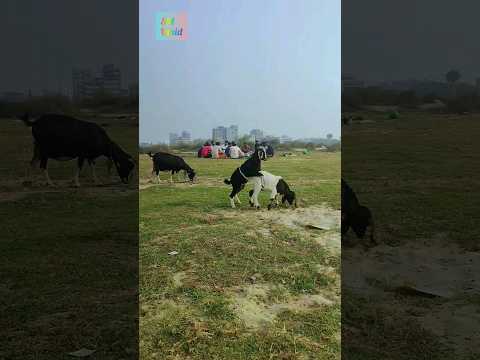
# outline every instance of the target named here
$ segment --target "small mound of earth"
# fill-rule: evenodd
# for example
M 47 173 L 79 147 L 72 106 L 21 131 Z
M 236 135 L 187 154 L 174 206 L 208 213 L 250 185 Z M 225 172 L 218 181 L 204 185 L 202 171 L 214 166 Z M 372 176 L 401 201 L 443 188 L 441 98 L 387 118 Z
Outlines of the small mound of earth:
M 340 254 L 341 250 L 341 235 L 339 231 L 331 232 L 333 231 L 329 231 L 315 236 L 314 241 L 323 247 L 330 250 L 332 252 L 336 254 Z
M 259 213 L 258 218 L 262 220 L 267 220 L 277 224 L 283 225 L 287 227 L 295 229 L 302 228 L 308 228 L 322 230 L 332 230 L 338 228 L 340 225 L 340 211 L 330 209 L 326 207 L 314 206 L 315 207 L 302 208 L 298 208 L 294 210 L 288 209 L 273 210 Z
M 351 287 L 367 293 L 380 290 L 368 283 L 367 278 L 374 278 L 391 288 L 406 286 L 418 288 L 445 298 L 451 298 L 464 295 L 480 296 L 480 253 L 463 251 L 456 245 L 450 244 L 448 240 L 442 241 L 431 239 L 432 240 L 413 242 L 400 247 L 392 247 L 382 244 L 365 253 L 361 252 L 356 249 L 344 249 L 342 259 L 345 264 L 349 264 L 354 271 L 343 271 L 342 280 L 347 287 Z
M 383 297 L 382 303 L 388 301 L 397 312 L 403 311 L 408 317 L 411 305 L 400 300 L 393 295 L 400 289 L 411 289 L 410 295 L 433 297 L 443 299 L 441 303 L 431 301 L 424 315 L 412 315 L 426 329 L 436 335 L 461 355 L 467 349 L 475 348 L 479 338 L 480 308 L 477 300 L 480 295 L 480 253 L 465 251 L 452 242 L 443 234 L 439 234 L 431 239 L 423 239 L 397 247 L 392 247 L 382 244 L 365 252 L 354 248 L 342 250 L 342 283 L 345 288 L 353 290 L 358 294 L 369 297 Z

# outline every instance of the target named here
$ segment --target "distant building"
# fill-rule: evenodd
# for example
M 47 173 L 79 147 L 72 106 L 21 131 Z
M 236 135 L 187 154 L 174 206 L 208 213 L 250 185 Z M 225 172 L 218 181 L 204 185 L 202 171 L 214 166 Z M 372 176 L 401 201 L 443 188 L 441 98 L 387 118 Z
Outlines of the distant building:
M 187 131 L 182 131 L 181 135 L 177 138 L 177 145 L 187 144 L 191 144 L 192 142 L 191 133 Z
M 213 129 L 212 130 L 212 140 L 215 142 L 220 142 L 222 143 L 226 141 L 230 141 L 230 142 L 239 140 L 238 139 L 238 126 L 234 125 L 233 125 L 229 127 L 219 126 Z
M 134 83 L 136 84 L 130 84 L 129 86 L 128 93 L 129 91 L 129 96 L 134 97 L 138 97 L 139 93 L 139 87 L 138 83 Z
M 252 129 L 250 132 L 250 136 L 256 140 L 260 141 L 263 140 L 264 136 L 264 134 L 262 130 L 258 129 Z
M 227 137 L 227 128 L 223 126 L 219 126 L 217 127 L 212 129 L 212 140 L 215 142 L 220 142 L 222 143 L 226 141 Z
M 91 69 L 72 69 L 72 95 L 74 100 L 79 100 L 91 98 L 100 91 L 103 91 L 113 96 L 127 96 L 129 92 L 128 90 L 121 87 L 121 70 L 112 64 L 105 64 L 100 71 L 94 74 Z
M 192 140 L 191 133 L 187 131 L 181 131 L 183 132 L 179 135 L 176 133 L 170 133 L 169 136 L 169 142 L 170 146 L 191 144 Z
M 342 75 L 341 78 L 341 89 L 342 93 L 351 91 L 357 89 L 366 87 L 364 81 L 359 80 L 354 77 L 351 75 Z
M 177 144 L 178 134 L 174 133 L 170 133 L 169 136 L 169 143 L 172 147 L 173 146 Z
M 11 91 L 9 91 L 3 93 L 1 99 L 2 101 L 10 103 L 22 102 L 26 100 L 28 98 L 27 97 L 24 93 Z
M 262 140 L 267 142 L 268 143 L 276 142 L 280 142 L 280 138 L 275 136 L 269 135 L 265 136 L 264 136 Z
M 226 140 L 231 142 L 234 141 L 238 141 L 238 126 L 234 125 L 233 125 L 226 129 Z

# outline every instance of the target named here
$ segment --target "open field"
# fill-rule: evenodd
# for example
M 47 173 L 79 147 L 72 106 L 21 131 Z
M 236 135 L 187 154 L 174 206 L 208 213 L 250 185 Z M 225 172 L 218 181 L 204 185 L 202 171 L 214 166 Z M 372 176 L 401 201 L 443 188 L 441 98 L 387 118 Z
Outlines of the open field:
M 87 165 L 80 176 L 81 188 L 74 188 L 71 181 L 76 163 L 72 161 L 65 162 L 49 161 L 50 175 L 57 187 L 46 187 L 39 170 L 34 171 L 34 183 L 24 187 L 25 176 L 32 153 L 32 131 L 17 120 L 0 119 L 0 149 L 2 156 L 0 167 L 0 258 L 0 358 L 45 359 L 71 358 L 66 354 L 84 348 L 97 351 L 89 359 L 116 359 L 133 357 L 137 350 L 137 311 L 138 207 L 137 175 L 129 185 L 121 184 L 118 175 L 108 179 L 104 161 L 98 161 L 97 168 L 104 186 L 94 186 Z M 110 124 L 105 128 L 110 136 L 135 158 L 137 150 L 138 127 L 134 121 L 100 118 L 98 122 Z
M 239 196 L 243 203 L 236 209 L 230 209 L 228 197 L 231 188 L 223 183 L 223 179 L 228 177 L 243 160 L 224 160 L 198 159 L 189 154 L 185 160 L 197 171 L 198 179 L 193 185 L 179 182 L 170 185 L 168 173 L 161 174 L 161 185 L 151 181 L 152 162 L 148 156 L 140 155 L 140 356 L 144 359 L 340 359 L 340 238 L 339 233 L 340 211 L 340 153 L 314 153 L 289 158 L 277 157 L 262 163 L 263 169 L 284 177 L 301 199 L 301 207 L 295 210 L 287 209 L 266 210 L 269 195 L 262 193 L 259 200 L 264 207 L 258 211 L 249 207 L 247 197 L 248 186 Z M 310 225 L 321 226 L 324 230 L 314 229 Z
M 475 359 L 479 357 L 480 332 L 478 326 L 480 322 L 480 248 L 478 224 L 480 197 L 479 187 L 480 159 L 478 155 L 480 147 L 480 115 L 454 116 L 404 112 L 398 120 L 386 120 L 386 114 L 358 113 L 365 120 L 343 127 L 342 140 L 342 175 L 356 192 L 361 202 L 370 207 L 375 217 L 377 237 L 381 245 L 367 252 L 360 247 L 342 248 L 342 331 L 344 343 L 343 356 L 348 359 Z M 413 287 L 435 296 L 429 297 L 418 293 L 407 295 L 396 290 L 403 286 Z

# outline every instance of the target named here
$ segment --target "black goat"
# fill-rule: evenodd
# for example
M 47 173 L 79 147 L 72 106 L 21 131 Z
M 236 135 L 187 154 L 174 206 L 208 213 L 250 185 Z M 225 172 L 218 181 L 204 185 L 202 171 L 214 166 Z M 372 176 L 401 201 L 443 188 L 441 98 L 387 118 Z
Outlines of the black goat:
M 369 236 L 372 244 L 376 245 L 377 243 L 374 236 L 374 223 L 372 214 L 369 208 L 360 204 L 354 192 L 348 184 L 341 178 L 341 199 L 342 203 L 341 232 L 343 237 L 347 233 L 350 226 L 358 238 L 363 239 L 369 227 L 370 227 L 370 232 Z
M 153 164 L 153 168 L 152 173 L 155 173 L 159 182 L 160 182 L 159 175 L 159 171 L 171 171 L 171 176 L 170 181 L 173 182 L 173 174 L 177 173 L 182 170 L 188 174 L 189 179 L 193 182 L 196 175 L 195 171 L 185 162 L 183 158 L 175 155 L 163 152 L 158 152 L 153 155 L 150 151 L 148 154 L 152 159 Z
M 228 185 L 232 185 L 232 190 L 229 196 L 232 209 L 235 208 L 235 200 L 239 203 L 241 203 L 238 197 L 238 193 L 244 188 L 250 177 L 255 177 L 264 176 L 260 173 L 261 167 L 261 159 L 260 154 L 261 150 L 257 148 L 252 156 L 233 172 L 230 179 L 225 179 L 224 183 Z
M 135 165 L 134 159 L 120 148 L 116 143 L 111 140 L 103 128 L 94 123 L 81 120 L 69 116 L 58 114 L 44 114 L 34 121 L 29 120 L 29 113 L 19 117 L 27 126 L 32 127 L 32 133 L 34 140 L 34 153 L 31 163 L 32 168 L 40 161 L 40 168 L 44 171 L 48 185 L 53 185 L 48 173 L 47 165 L 48 159 L 65 160 L 78 159 L 74 180 L 76 186 L 80 186 L 79 181 L 79 175 L 85 160 L 87 160 L 92 169 L 93 178 L 97 182 L 94 167 L 96 157 L 104 156 L 114 163 L 118 173 L 123 183 L 128 183 Z

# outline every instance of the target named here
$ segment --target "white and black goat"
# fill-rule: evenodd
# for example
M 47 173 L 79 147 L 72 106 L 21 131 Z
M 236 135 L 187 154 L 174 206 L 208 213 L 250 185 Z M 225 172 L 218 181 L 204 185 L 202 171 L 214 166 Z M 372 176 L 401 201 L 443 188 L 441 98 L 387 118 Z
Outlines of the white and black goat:
M 291 190 L 289 186 L 281 176 L 277 176 L 265 171 L 260 171 L 262 176 L 249 179 L 254 183 L 254 189 L 249 191 L 249 202 L 252 207 L 260 208 L 260 205 L 258 201 L 258 196 L 261 190 L 271 190 L 270 198 L 270 202 L 268 206 L 269 211 L 274 206 L 279 206 L 278 196 L 282 195 L 282 205 L 287 201 L 290 206 L 297 207 L 296 195 L 295 192 Z

